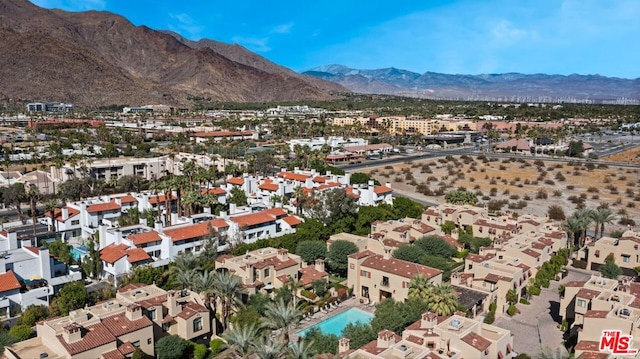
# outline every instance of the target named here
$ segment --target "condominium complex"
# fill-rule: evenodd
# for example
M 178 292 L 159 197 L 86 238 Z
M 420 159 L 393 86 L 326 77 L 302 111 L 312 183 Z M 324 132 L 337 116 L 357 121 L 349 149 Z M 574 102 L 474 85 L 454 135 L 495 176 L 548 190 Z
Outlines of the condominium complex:
M 587 260 L 587 268 L 594 270 L 598 270 L 600 266 L 606 263 L 607 258 L 611 258 L 623 271 L 623 274 L 632 276 L 637 273 L 633 269 L 640 266 L 640 251 L 638 250 L 640 245 L 640 233 L 628 230 L 619 238 L 603 237 L 596 241 L 590 241 L 585 248 L 583 252 L 579 253 L 582 259 Z
M 629 344 L 630 348 L 640 348 L 640 329 L 637 325 L 640 321 L 640 284 L 626 279 L 619 280 L 605 278 L 593 275 L 588 281 L 575 281 L 566 283 L 564 292 L 561 296 L 559 312 L 561 317 L 570 323 L 570 335 L 577 335 L 577 343 L 575 347 L 576 358 L 590 358 L 602 356 L 606 358 L 608 354 L 601 351 L 599 346 L 603 331 L 620 331 L 622 335 L 631 335 L 635 339 Z
M 37 337 L 23 341 L 6 348 L 4 354 L 11 359 L 48 358 L 98 358 L 102 359 L 127 358 L 138 348 L 148 355 L 155 356 L 155 344 L 159 338 L 165 335 L 177 335 L 187 340 L 206 341 L 210 338 L 212 327 L 212 319 L 209 311 L 198 294 L 186 290 L 178 291 L 166 291 L 153 285 L 133 284 L 121 288 L 114 299 L 89 307 L 70 312 L 68 316 L 45 320 L 37 323 Z
M 328 274 L 325 270 L 324 260 L 317 259 L 314 264 L 308 265 L 302 261 L 301 257 L 290 253 L 285 249 L 277 249 L 268 247 L 249 252 L 244 255 L 235 257 L 228 255 L 222 255 L 216 259 L 216 269 L 227 270 L 240 278 L 249 295 L 254 294 L 259 291 L 270 292 L 275 289 L 281 288 L 290 281 L 297 281 L 305 288 L 310 288 L 313 281 L 318 280 L 328 281 Z
M 475 131 L 476 127 L 474 121 L 470 119 L 450 118 L 443 118 L 431 119 L 416 117 L 394 116 L 373 116 L 369 117 L 354 117 L 334 118 L 331 123 L 335 126 L 359 126 L 364 129 L 377 132 L 386 131 L 390 134 L 412 134 L 429 135 L 445 131 Z
M 512 334 L 507 330 L 465 317 L 463 313 L 457 313 L 451 316 L 439 316 L 434 313 L 428 312 L 422 314 L 421 319 L 405 328 L 400 336 L 388 330 L 380 331 L 376 339 L 360 348 L 351 349 L 349 339 L 343 337 L 339 341 L 339 355 L 358 358 L 377 359 L 414 358 L 445 359 L 460 359 L 465 358 L 478 359 L 495 358 L 502 359 L 511 357 L 514 353 Z

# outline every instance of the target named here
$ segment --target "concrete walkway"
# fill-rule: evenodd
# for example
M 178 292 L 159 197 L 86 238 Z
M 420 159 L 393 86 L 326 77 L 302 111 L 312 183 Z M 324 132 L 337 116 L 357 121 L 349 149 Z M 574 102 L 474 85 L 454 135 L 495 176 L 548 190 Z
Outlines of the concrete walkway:
M 509 317 L 506 313 L 497 318 L 494 324 L 499 327 L 510 330 L 514 337 L 514 350 L 519 353 L 525 353 L 533 357 L 541 353 L 543 349 L 548 348 L 555 351 L 559 348 L 565 350 L 563 344 L 563 334 L 558 327 L 560 323 L 559 312 L 559 296 L 558 289 L 560 285 L 569 281 L 586 280 L 590 277 L 589 274 L 573 271 L 569 271 L 568 275 L 561 282 L 551 281 L 549 288 L 542 288 L 540 296 L 533 296 L 530 305 L 517 304 L 517 308 L 521 312 L 513 317 Z

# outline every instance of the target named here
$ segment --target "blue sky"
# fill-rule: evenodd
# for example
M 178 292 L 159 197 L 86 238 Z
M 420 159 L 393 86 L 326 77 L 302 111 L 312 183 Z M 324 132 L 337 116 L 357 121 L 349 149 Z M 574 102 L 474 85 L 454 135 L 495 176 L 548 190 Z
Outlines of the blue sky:
M 49 8 L 58 8 L 72 11 L 103 10 L 123 15 L 136 25 L 145 25 L 155 29 L 171 29 L 190 39 L 208 38 L 229 43 L 238 43 L 277 63 L 299 71 L 322 65 L 335 63 L 363 69 L 371 68 L 396 67 L 422 73 L 427 71 L 470 74 L 511 72 L 567 74 L 576 73 L 635 78 L 640 76 L 640 0 L 542 0 L 528 1 L 506 0 L 424 0 L 370 1 L 242 0 L 228 1 L 214 0 L 31 0 L 36 4 Z

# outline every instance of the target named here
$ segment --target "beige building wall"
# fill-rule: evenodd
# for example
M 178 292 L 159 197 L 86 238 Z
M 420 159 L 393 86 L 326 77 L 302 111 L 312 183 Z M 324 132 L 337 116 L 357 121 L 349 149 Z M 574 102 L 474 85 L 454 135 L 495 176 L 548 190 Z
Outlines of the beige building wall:
M 386 252 L 385 247 L 380 241 L 376 239 L 363 236 L 359 236 L 347 233 L 339 233 L 331 236 L 327 242 L 327 246 L 329 246 L 334 242 L 338 240 L 344 240 L 353 243 L 358 247 L 358 251 L 362 251 L 367 250 L 374 252 L 373 253 L 382 255 Z
M 144 352 L 150 355 L 155 355 L 155 344 L 154 339 L 153 326 L 149 326 L 133 332 L 123 335 L 117 338 L 119 340 L 124 343 L 125 342 L 130 342 L 136 346 L 135 343 L 138 342 L 139 343 L 138 347 Z
M 177 328 L 177 333 L 182 337 L 189 340 L 197 337 L 201 336 L 210 332 L 210 326 L 211 322 L 208 314 L 198 313 L 190 318 L 185 320 L 180 317 L 176 318 Z M 199 318 L 202 324 L 202 329 L 199 331 L 194 331 L 194 322 Z
M 612 253 L 616 264 L 621 268 L 626 275 L 634 275 L 633 267 L 640 266 L 640 234 L 632 231 L 626 231 L 620 239 L 608 237 L 604 237 L 588 245 L 587 269 L 597 269 L 598 266 L 605 263 L 607 257 Z

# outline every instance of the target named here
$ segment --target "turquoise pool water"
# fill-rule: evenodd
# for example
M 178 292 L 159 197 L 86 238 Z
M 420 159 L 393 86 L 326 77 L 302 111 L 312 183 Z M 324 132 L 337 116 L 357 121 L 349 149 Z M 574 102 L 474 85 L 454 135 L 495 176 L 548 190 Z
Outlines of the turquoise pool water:
M 76 261 L 80 261 L 82 257 L 83 257 L 88 254 L 88 249 L 86 246 L 82 245 L 77 245 L 79 246 L 72 246 L 71 251 L 72 256 L 73 256 Z
M 299 336 L 304 337 L 307 332 L 312 328 L 318 328 L 323 334 L 334 334 L 341 337 L 342 330 L 350 323 L 355 323 L 357 322 L 367 324 L 373 319 L 374 315 L 372 314 L 356 308 L 351 308 L 341 313 L 324 320 L 316 324 L 297 333 Z

